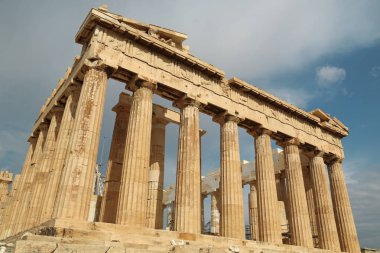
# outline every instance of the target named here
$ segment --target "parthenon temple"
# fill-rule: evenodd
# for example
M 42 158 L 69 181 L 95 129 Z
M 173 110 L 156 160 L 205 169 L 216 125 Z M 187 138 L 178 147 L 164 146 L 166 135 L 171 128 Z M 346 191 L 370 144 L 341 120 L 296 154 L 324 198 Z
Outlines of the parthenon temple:
M 338 252 L 360 253 L 360 248 L 342 167 L 344 156 L 342 138 L 349 134 L 348 128 L 336 118 L 318 109 L 307 112 L 236 77 L 227 80 L 223 71 L 195 57 L 183 43 L 188 38 L 185 34 L 154 25 L 142 23 L 111 12 L 104 6 L 91 9 L 74 38 L 83 48 L 42 107 L 28 139 L 29 146 L 21 172 L 12 182 L 12 173 L 0 172 L 0 250 L 9 248 L 15 252 L 271 252 Z M 109 153 L 104 189 L 100 195 L 95 194 L 97 163 L 108 78 L 115 80 L 125 86 L 112 110 L 116 115 Z M 199 113 L 207 114 L 220 128 L 220 169 L 204 175 L 201 170 L 201 139 L 205 132 L 199 126 Z M 178 124 L 178 151 L 175 184 L 164 189 L 165 141 L 167 124 Z M 254 144 L 254 162 L 241 161 L 238 131 L 246 131 Z M 210 227 L 206 230 L 204 198 L 211 197 Z M 153 103 L 153 94 L 172 102 L 174 110 Z M 242 188 L 249 184 L 249 194 L 244 198 Z M 245 211 L 244 202 L 248 202 L 248 217 L 244 216 Z M 282 149 L 274 149 L 273 143 Z

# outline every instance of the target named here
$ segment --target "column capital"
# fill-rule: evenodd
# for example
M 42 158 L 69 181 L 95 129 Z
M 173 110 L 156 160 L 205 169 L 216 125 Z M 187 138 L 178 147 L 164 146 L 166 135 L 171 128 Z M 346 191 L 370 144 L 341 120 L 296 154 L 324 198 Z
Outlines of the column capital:
M 134 92 L 140 88 L 145 88 L 149 89 L 153 91 L 157 89 L 157 82 L 153 80 L 143 76 L 139 75 L 135 75 L 126 86 L 126 88 L 128 88 L 132 91 Z
M 249 183 L 250 189 L 250 191 L 256 191 L 256 185 L 254 181 L 252 181 Z
M 173 102 L 173 106 L 174 106 L 181 109 L 188 106 L 193 106 L 199 108 L 201 107 L 201 103 L 195 98 L 190 97 L 186 95 L 185 96 Z
M 119 94 L 119 100 L 117 104 L 112 108 L 112 112 L 113 111 L 117 113 L 124 111 L 129 112 L 130 109 L 132 105 L 133 97 L 126 93 L 123 92 Z
M 117 112 L 115 113 L 125 112 L 129 112 L 130 110 L 130 105 L 125 104 L 121 104 L 119 103 L 115 105 L 112 109 L 112 111 Z
M 291 145 L 300 146 L 301 143 L 298 138 L 291 138 L 286 140 L 280 141 L 275 142 L 278 143 L 276 144 L 282 147 L 290 146 Z
M 64 107 L 60 106 L 55 106 L 51 109 L 51 113 L 54 114 L 63 114 L 64 110 Z
M 38 128 L 39 128 L 40 131 L 47 131 L 49 127 L 49 124 L 45 122 L 43 123 L 41 123 Z
M 37 140 L 37 137 L 32 135 L 30 136 L 29 137 L 27 140 L 30 144 L 35 144 Z
M 266 134 L 270 136 L 271 136 L 273 132 L 271 130 L 263 128 L 264 127 L 253 127 L 255 128 L 248 129 L 247 132 L 249 134 L 256 138 L 257 137 L 261 135 Z
M 228 114 L 227 112 L 223 112 L 223 113 L 215 115 L 212 120 L 217 123 L 221 124 L 221 125 L 229 121 L 235 122 L 238 123 L 242 121 L 237 115 Z
M 329 158 L 326 162 L 327 165 L 330 166 L 336 163 L 338 163 L 342 164 L 343 160 L 344 159 L 335 155 L 334 155 L 330 157 Z
M 162 126 L 165 126 L 170 123 L 167 119 L 155 116 L 153 112 L 152 123 L 153 124 L 152 127 L 153 127 L 158 124 Z
M 311 159 L 315 157 L 321 157 L 323 158 L 325 154 L 326 153 L 320 150 L 316 149 L 308 152 L 304 152 L 305 155 L 310 159 Z
M 85 72 L 86 72 L 91 69 L 95 69 L 97 70 L 104 71 L 107 75 L 107 77 L 110 77 L 114 70 L 112 67 L 104 63 L 102 60 L 98 59 L 86 59 L 83 64 L 83 68 Z
M 66 96 L 69 96 L 70 94 L 79 93 L 81 89 L 81 86 L 80 86 L 76 84 L 71 84 L 70 86 L 66 88 L 65 92 Z

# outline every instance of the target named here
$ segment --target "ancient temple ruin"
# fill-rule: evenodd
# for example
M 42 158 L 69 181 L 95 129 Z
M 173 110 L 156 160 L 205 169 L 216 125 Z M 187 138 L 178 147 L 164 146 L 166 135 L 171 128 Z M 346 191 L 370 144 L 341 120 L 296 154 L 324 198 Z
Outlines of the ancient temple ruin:
M 360 253 L 360 248 L 342 168 L 344 153 L 341 139 L 349 134 L 348 128 L 337 119 L 318 109 L 309 113 L 235 77 L 227 80 L 223 71 L 193 56 L 183 44 L 187 35 L 154 25 L 149 25 L 109 12 L 105 7 L 91 10 L 76 34 L 75 41 L 83 46 L 81 52 L 41 109 L 28 139 L 29 147 L 16 190 L 1 214 L 0 237 L 4 243 L 16 244 L 15 253 L 44 248 L 48 252 L 133 252 L 204 252 L 257 252 L 341 252 Z M 113 110 L 116 115 L 107 170 L 105 189 L 102 199 L 94 198 L 95 174 L 107 83 L 110 78 L 120 81 L 134 96 L 122 93 Z M 199 113 L 207 114 L 220 125 L 220 170 L 216 176 L 219 185 L 208 191 L 202 189 L 200 159 L 200 139 L 203 133 L 199 127 Z M 179 138 L 176 183 L 171 192 L 163 191 L 165 128 L 168 123 L 179 124 Z M 239 147 L 238 131 L 248 131 L 255 145 L 255 163 L 253 172 L 247 176 L 242 169 Z M 205 195 L 211 194 L 214 224 L 210 236 L 203 233 L 202 203 Z M 251 240 L 246 240 L 242 187 L 245 183 L 250 185 L 250 208 Z M 173 102 L 179 113 L 152 103 L 153 93 Z M 170 208 L 173 222 L 172 231 L 163 230 L 163 207 Z M 282 165 L 277 169 L 271 144 L 274 139 L 282 148 Z M 285 233 L 281 226 L 281 215 L 285 215 L 289 226 Z

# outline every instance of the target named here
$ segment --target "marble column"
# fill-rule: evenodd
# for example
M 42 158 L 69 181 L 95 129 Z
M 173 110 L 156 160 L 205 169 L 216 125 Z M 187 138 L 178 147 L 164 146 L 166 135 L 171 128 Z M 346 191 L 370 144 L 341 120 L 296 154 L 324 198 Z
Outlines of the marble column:
M 315 248 L 317 245 L 317 241 L 318 233 L 316 217 L 314 201 L 312 184 L 309 166 L 304 166 L 303 169 L 303 174 L 305 189 L 306 197 L 308 208 L 311 229 Z
M 2 203 L 5 199 L 9 192 L 9 184 L 12 182 L 10 181 L 2 181 L 1 177 L 0 179 L 0 203 Z
M 185 99 L 178 102 L 177 105 L 181 110 L 180 117 L 179 144 L 178 145 L 178 157 L 176 179 L 175 210 L 175 230 L 180 232 L 195 233 L 201 233 L 201 178 L 200 161 L 199 108 L 200 104 L 196 101 L 191 99 Z
M 219 190 L 217 190 L 211 193 L 211 234 L 215 235 L 219 235 L 220 234 L 219 230 L 220 226 L 220 208 L 219 210 L 220 202 L 220 195 Z
M 153 121 L 151 135 L 150 163 L 148 186 L 147 221 L 147 225 L 149 228 L 162 229 L 163 227 L 163 193 L 164 169 L 165 147 L 166 126 L 169 122 L 163 119 L 153 117 Z
M 5 172 L 0 172 L 0 240 L 2 239 L 7 226 L 11 215 L 11 211 L 10 209 L 14 203 L 14 193 L 13 188 L 14 190 L 15 183 L 14 181 L 12 182 L 12 173 Z M 9 186 L 12 183 L 12 187 L 12 191 L 9 191 Z
M 253 240 L 257 241 L 258 239 L 258 214 L 257 197 L 257 193 L 256 188 L 253 182 L 250 185 L 250 191 L 248 195 L 249 215 L 249 222 L 250 226 L 251 240 Z
M 205 222 L 204 207 L 204 202 L 207 197 L 207 195 L 201 194 L 201 222 L 200 220 L 201 224 L 201 233 L 204 234 L 205 230 Z
M 331 200 L 331 196 L 329 191 L 327 179 L 325 166 L 322 152 L 316 152 L 310 155 L 310 170 L 313 187 L 314 196 L 314 200 L 316 212 L 317 223 L 319 239 L 319 248 L 340 252 L 340 248 L 336 225 L 334 217 L 333 209 Z
M 174 229 L 174 223 L 175 209 L 174 204 L 172 201 L 171 203 L 167 205 L 167 223 L 166 230 L 173 231 Z
M 291 244 L 311 248 L 313 247 L 313 243 L 308 210 L 304 185 L 300 155 L 298 146 L 299 144 L 298 140 L 294 139 L 279 144 L 284 147 L 285 173 L 287 184 L 287 198 L 289 206 L 289 213 L 290 217 L 288 217 L 290 228 L 291 240 Z
M 55 217 L 56 217 L 54 210 L 55 205 L 58 191 L 60 188 L 59 186 L 62 175 L 65 159 L 68 154 L 68 147 L 71 135 L 71 133 L 75 117 L 75 114 L 79 98 L 80 92 L 80 87 L 70 86 L 67 90 L 67 97 L 59 131 L 58 133 L 56 145 L 52 163 L 50 167 L 49 172 L 48 184 L 45 190 L 45 200 L 41 217 L 41 222 L 47 221 Z
M 24 189 L 26 182 L 26 181 L 30 176 L 30 172 L 31 162 L 34 150 L 35 150 L 37 139 L 37 138 L 33 136 L 28 139 L 29 145 L 29 146 L 23 166 L 18 189 L 17 189 L 15 197 L 15 200 L 11 208 L 13 210 L 2 234 L 4 239 L 5 238 L 11 235 L 12 235 L 15 230 L 17 223 L 17 222 L 20 217 L 20 213 L 22 205 L 22 200 L 24 193 Z
M 116 222 L 119 224 L 124 224 L 137 227 L 146 227 L 147 223 L 146 217 L 148 190 L 148 183 L 150 159 L 151 136 L 152 122 L 152 101 L 153 91 L 155 88 L 155 84 L 142 80 L 137 80 L 131 107 L 126 140 L 121 182 L 118 207 Z
M 121 93 L 119 97 L 119 103 L 111 109 L 116 113 L 116 115 L 110 149 L 105 185 L 105 189 L 102 201 L 100 215 L 100 221 L 110 223 L 116 223 L 117 210 L 119 201 L 120 183 L 122 175 L 122 169 L 124 157 L 125 146 L 128 127 L 131 103 L 126 98 L 126 94 Z
M 23 190 L 20 209 L 19 217 L 15 218 L 17 219 L 15 226 L 14 233 L 20 232 L 26 229 L 28 224 L 27 223 L 28 218 L 29 214 L 28 209 L 29 209 L 30 201 L 32 197 L 32 193 L 35 177 L 37 173 L 38 167 L 42 157 L 42 151 L 44 146 L 47 133 L 48 129 L 48 124 L 42 123 L 39 127 L 38 139 L 33 154 L 28 174 L 25 180 Z
M 281 229 L 279 223 L 279 219 L 277 197 L 275 175 L 271 143 L 271 131 L 264 129 L 257 129 L 259 130 L 249 132 L 255 137 L 255 158 L 256 174 L 257 192 L 258 214 L 258 237 L 259 241 L 280 244 L 282 243 Z
M 15 199 L 15 195 L 19 186 L 19 183 L 20 175 L 15 175 L 13 182 L 11 181 L 12 179 L 4 181 L 1 183 L 5 183 L 7 187 L 6 189 L 7 193 L 4 197 L 0 206 L 1 206 L 0 211 L 0 240 L 3 238 L 6 227 L 4 226 L 6 226 L 11 215 L 14 210 L 12 208 L 14 204 Z M 12 183 L 10 192 L 8 188 L 11 183 Z
M 63 108 L 59 107 L 54 107 L 51 112 L 52 114 L 50 123 L 46 138 L 45 144 L 42 152 L 42 156 L 40 164 L 38 166 L 34 182 L 34 188 L 29 209 L 28 227 L 33 227 L 39 225 L 44 203 L 46 200 L 45 190 L 48 182 L 49 170 L 50 170 L 56 145 L 57 136 L 60 126 L 62 118 L 63 112 Z
M 334 159 L 328 166 L 329 178 L 331 189 L 332 201 L 334 209 L 335 219 L 340 243 L 342 252 L 355 253 L 360 253 L 360 247 L 355 225 L 350 202 L 348 193 L 342 168 L 342 161 L 338 159 Z
M 227 115 L 218 120 L 220 124 L 220 146 L 221 144 L 220 153 L 220 163 L 221 167 L 220 176 L 220 191 L 221 203 L 220 232 L 221 236 L 241 239 L 245 239 L 244 209 L 242 187 L 242 180 L 240 160 L 239 140 L 238 133 L 238 117 Z
M 90 66 L 85 74 L 72 129 L 71 137 L 68 150 L 68 155 L 64 167 L 61 180 L 63 180 L 58 195 L 59 200 L 57 207 L 57 218 L 69 218 L 75 220 L 87 221 L 91 200 L 94 190 L 94 177 L 98 152 L 103 114 L 107 82 L 108 77 L 104 68 L 97 66 Z

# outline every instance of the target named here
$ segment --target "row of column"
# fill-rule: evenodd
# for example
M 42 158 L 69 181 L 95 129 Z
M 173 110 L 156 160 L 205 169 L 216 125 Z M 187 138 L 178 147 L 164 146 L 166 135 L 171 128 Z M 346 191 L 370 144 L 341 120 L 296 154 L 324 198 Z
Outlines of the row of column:
M 87 220 L 89 205 L 93 191 L 95 169 L 99 143 L 107 79 L 107 71 L 98 67 L 91 67 L 86 71 L 82 87 L 76 102 L 75 91 L 70 92 L 64 108 L 58 108 L 52 112 L 50 125 L 42 124 L 36 142 L 32 140 L 23 171 L 24 179 L 23 193 L 17 202 L 19 212 L 11 220 L 11 227 L 17 232 L 37 225 L 51 218 L 67 218 L 75 220 Z M 110 175 L 109 193 L 119 188 L 118 201 L 110 197 L 106 200 L 112 202 L 114 213 L 108 216 L 104 210 L 101 215 L 103 220 L 113 220 L 117 223 L 140 227 L 147 227 L 147 221 L 158 226 L 162 221 L 153 218 L 161 208 L 154 208 L 162 197 L 156 189 L 162 189 L 162 174 L 160 170 L 163 153 L 162 147 L 151 146 L 152 120 L 152 97 L 155 86 L 152 82 L 138 80 L 129 87 L 134 90 L 133 100 L 127 121 L 123 116 L 124 123 L 127 127 L 124 143 L 121 137 L 115 137 L 116 150 L 124 150 L 123 157 L 116 151 L 112 156 L 109 167 L 116 176 Z M 201 181 L 199 127 L 199 104 L 195 99 L 185 98 L 175 103 L 180 109 L 180 124 L 176 186 L 175 213 L 175 230 L 190 233 L 201 233 Z M 342 251 L 359 252 L 356 233 L 340 162 L 336 161 L 329 166 L 329 171 L 334 209 L 332 207 L 324 167 L 324 162 L 321 154 L 315 154 L 311 159 L 310 166 L 319 239 L 322 248 L 339 251 L 338 234 Z M 245 236 L 238 134 L 238 117 L 231 115 L 220 115 L 214 119 L 220 123 L 221 154 L 220 207 L 221 205 L 220 234 L 224 236 L 244 239 Z M 277 214 L 277 198 L 271 147 L 271 132 L 264 129 L 256 129 L 250 132 L 255 138 L 256 184 L 258 221 L 257 240 L 280 244 L 282 240 Z M 312 238 L 307 203 L 297 142 L 293 140 L 284 143 L 285 165 L 287 184 L 287 195 L 289 199 L 291 240 L 294 245 L 312 247 Z M 151 166 L 151 160 L 157 160 L 157 166 Z M 155 213 L 148 211 L 156 209 Z
M 64 106 L 56 105 L 50 113 L 50 120 L 40 124 L 37 134 L 29 139 L 30 144 L 20 179 L 20 190 L 16 192 L 15 200 L 11 207 L 13 211 L 1 235 L 3 238 L 36 226 L 53 218 L 67 218 L 85 220 L 88 214 L 89 204 L 93 190 L 93 176 L 95 169 L 99 140 L 107 77 L 106 70 L 90 65 L 85 74 L 82 87 L 69 87 L 66 91 L 66 99 Z

